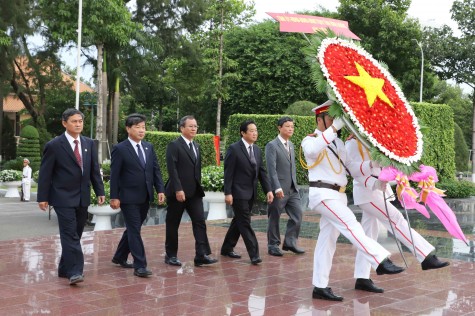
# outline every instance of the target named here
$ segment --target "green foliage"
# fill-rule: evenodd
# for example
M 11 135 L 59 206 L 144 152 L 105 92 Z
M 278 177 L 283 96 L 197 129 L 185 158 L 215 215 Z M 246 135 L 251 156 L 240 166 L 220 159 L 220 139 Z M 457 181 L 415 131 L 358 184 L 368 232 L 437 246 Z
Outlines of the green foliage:
M 445 180 L 437 183 L 436 187 L 443 190 L 446 190 L 445 195 L 446 193 L 447 198 L 467 198 L 471 196 L 475 196 L 475 185 L 473 182 L 465 181 L 449 180 Z
M 230 84 L 229 97 L 223 108 L 223 118 L 224 122 L 233 113 L 257 113 L 268 114 L 283 113 L 294 101 L 307 100 L 318 103 L 325 100 L 325 96 L 315 94 L 310 77 L 310 70 L 305 60 L 300 48 L 307 45 L 305 40 L 300 34 L 292 33 L 283 33 L 279 31 L 278 23 L 269 20 L 246 28 L 238 28 L 227 34 L 225 43 L 228 50 L 228 57 L 238 62 L 237 72 L 241 79 Z
M 454 125 L 454 133 L 455 155 L 455 163 L 457 171 L 467 171 L 469 167 L 469 151 L 466 142 L 465 142 L 463 133 L 459 125 L 456 122 Z
M 18 170 L 7 169 L 5 170 L 0 171 L 0 181 L 2 182 L 17 181 L 21 181 L 22 179 L 22 172 Z
M 19 144 L 17 150 L 17 158 L 21 160 L 25 158 L 29 159 L 32 170 L 38 170 L 40 165 L 41 159 L 39 139 L 39 134 L 36 128 L 30 125 L 23 128 L 20 134 L 20 139 Z
M 317 106 L 317 104 L 310 101 L 297 101 L 293 103 L 285 110 L 285 112 L 284 113 L 289 115 L 308 116 L 314 116 L 314 112 L 312 112 L 312 109 Z
M 443 105 L 424 103 L 413 103 L 412 105 L 420 125 L 428 127 L 422 131 L 424 144 L 423 155 L 421 161 L 423 164 L 432 166 L 438 171 L 438 177 L 442 180 L 453 179 L 455 175 L 455 161 L 454 138 L 454 132 L 453 111 L 449 106 Z
M 14 160 L 9 160 L 4 162 L 3 165 L 3 169 L 9 169 L 21 171 L 23 170 L 23 160 L 21 159 L 12 159 Z
M 201 183 L 204 191 L 220 192 L 224 192 L 224 169 L 223 165 L 218 166 L 216 165 L 208 165 L 210 166 L 203 167 L 201 173 L 202 179 Z
M 110 203 L 110 182 L 109 182 L 104 181 L 105 200 L 104 204 L 101 205 L 109 205 Z M 91 204 L 89 205 L 99 205 L 98 202 L 97 197 L 92 187 L 91 188 L 90 192 Z
M 106 159 L 102 162 L 101 167 L 103 172 L 103 176 L 105 177 L 109 177 L 110 175 L 111 161 Z
M 9 119 L 4 115 L 3 121 L 2 142 L 2 146 L 1 151 L 2 159 L 6 160 L 13 159 L 16 157 L 16 142 L 14 136 L 14 128 L 10 119 Z
M 34 171 L 32 175 L 32 179 L 37 183 L 39 178 L 39 170 L 35 170 L 37 171 Z
M 181 135 L 180 133 L 170 132 L 146 132 L 145 140 L 153 144 L 157 157 L 161 171 L 164 184 L 168 179 L 168 175 L 166 163 L 166 151 L 167 145 Z M 202 168 L 211 165 L 216 165 L 216 156 L 214 146 L 214 135 L 210 134 L 197 134 L 194 140 L 200 147 L 200 151 L 202 164 Z

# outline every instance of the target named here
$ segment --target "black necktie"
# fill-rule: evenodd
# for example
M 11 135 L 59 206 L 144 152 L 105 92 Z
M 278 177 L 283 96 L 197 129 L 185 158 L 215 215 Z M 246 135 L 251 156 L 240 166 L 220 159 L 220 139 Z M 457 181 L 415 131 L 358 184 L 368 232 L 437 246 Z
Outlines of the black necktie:
M 190 142 L 189 145 L 190 153 L 192 157 L 193 161 L 196 161 L 196 156 L 194 151 L 192 142 Z
M 145 159 L 141 148 L 139 144 L 136 144 L 137 148 L 139 160 L 143 168 L 145 169 Z

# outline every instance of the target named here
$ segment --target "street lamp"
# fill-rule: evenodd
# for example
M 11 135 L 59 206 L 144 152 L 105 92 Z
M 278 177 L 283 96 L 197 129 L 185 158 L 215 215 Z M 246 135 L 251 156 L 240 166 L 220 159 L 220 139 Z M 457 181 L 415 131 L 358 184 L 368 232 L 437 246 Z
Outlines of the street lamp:
M 424 59 L 424 55 L 422 46 L 422 42 L 417 41 L 416 39 L 411 39 L 416 42 L 416 43 L 419 47 L 421 52 L 421 67 L 420 84 L 420 95 L 419 102 L 422 102 L 423 83 L 423 75 Z
M 93 139 L 93 124 L 94 112 L 94 108 L 97 104 L 96 98 L 90 93 L 88 92 L 87 91 L 84 95 L 84 101 L 83 105 L 87 108 L 89 108 L 90 106 L 91 111 L 90 134 L 90 138 Z

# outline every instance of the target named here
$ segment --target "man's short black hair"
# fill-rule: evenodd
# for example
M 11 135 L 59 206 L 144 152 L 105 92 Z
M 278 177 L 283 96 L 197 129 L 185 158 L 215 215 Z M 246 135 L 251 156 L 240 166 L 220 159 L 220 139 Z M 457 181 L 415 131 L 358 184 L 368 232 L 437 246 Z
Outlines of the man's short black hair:
M 67 108 L 62 114 L 62 121 L 67 122 L 69 118 L 70 117 L 77 114 L 81 115 L 83 120 L 84 120 L 84 114 L 80 111 L 74 108 Z
M 240 133 L 242 136 L 242 133 L 246 133 L 248 129 L 248 126 L 251 124 L 257 125 L 256 124 L 253 120 L 249 119 L 241 123 L 240 128 Z
M 281 127 L 287 122 L 293 122 L 293 119 L 292 118 L 288 116 L 285 116 L 278 119 L 277 124 L 280 128 Z
M 136 113 L 132 113 L 134 114 L 130 114 L 126 119 L 125 124 L 126 127 L 131 127 L 134 125 L 136 125 L 143 122 L 146 122 L 146 116 L 142 114 Z

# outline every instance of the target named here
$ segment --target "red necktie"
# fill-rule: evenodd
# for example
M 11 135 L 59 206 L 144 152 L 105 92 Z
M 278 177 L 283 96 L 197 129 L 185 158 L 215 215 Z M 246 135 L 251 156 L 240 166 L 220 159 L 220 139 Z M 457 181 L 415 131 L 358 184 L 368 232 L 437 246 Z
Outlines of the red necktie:
M 82 161 L 81 156 L 79 152 L 79 148 L 78 145 L 79 141 L 78 140 L 74 140 L 75 146 L 74 150 L 74 154 L 76 158 L 78 164 L 82 169 Z

